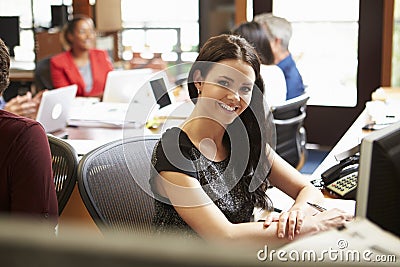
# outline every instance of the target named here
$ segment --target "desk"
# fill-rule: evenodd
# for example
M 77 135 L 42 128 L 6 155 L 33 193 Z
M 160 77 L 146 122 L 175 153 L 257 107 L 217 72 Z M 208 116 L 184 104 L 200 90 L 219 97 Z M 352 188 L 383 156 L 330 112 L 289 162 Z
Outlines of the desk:
M 120 139 L 123 137 L 123 129 L 121 128 L 116 128 L 84 127 L 67 127 L 65 131 L 65 132 L 68 136 L 68 139 L 77 140 L 99 140 L 104 141 L 104 143 Z
M 360 143 L 362 138 L 366 135 L 372 131 L 362 130 L 362 128 L 368 120 L 368 114 L 366 108 L 354 122 L 350 128 L 346 132 L 322 162 L 309 177 L 307 177 L 310 181 L 321 178 L 321 175 L 324 171 L 338 163 L 335 158 L 335 155 L 339 154 L 352 148 Z M 273 189 L 268 189 L 267 194 L 274 202 L 278 203 L 277 208 L 285 210 L 290 207 L 294 201 L 288 196 L 284 193 L 278 189 L 272 188 Z M 333 200 L 338 203 L 334 203 L 329 199 L 337 198 L 332 195 L 327 192 L 328 191 L 323 190 L 322 192 L 329 203 L 324 203 L 329 207 L 334 204 L 341 204 L 341 208 L 347 211 L 354 211 L 353 207 L 347 207 L 344 200 L 342 204 L 340 200 Z
M 365 218 L 356 217 L 354 222 L 348 224 L 345 231 L 341 230 L 333 230 L 318 234 L 287 245 L 282 248 L 285 251 L 311 251 L 321 254 L 327 248 L 333 248 L 339 244 L 333 244 L 339 240 L 345 240 L 347 251 L 372 251 L 376 248 L 383 248 L 380 252 L 374 251 L 378 254 L 395 255 L 399 255 L 400 239 L 393 234 L 382 229 L 379 226 Z M 363 138 L 372 132 L 372 130 L 363 130 L 362 127 L 369 122 L 369 115 L 366 108 L 354 122 L 344 135 L 310 177 L 311 180 L 320 178 L 322 173 L 330 167 L 338 163 L 336 162 L 335 155 L 348 150 L 359 144 Z M 400 89 L 386 89 L 384 101 L 400 100 Z M 324 192 L 325 197 L 332 197 L 325 192 Z M 376 93 L 372 98 L 377 97 Z M 382 99 L 380 94 L 379 99 Z
M 113 128 L 91 127 L 86 127 L 80 126 L 78 127 L 67 127 L 65 131 L 69 139 L 76 140 L 94 140 L 103 141 L 104 143 L 109 142 L 116 140 L 121 139 L 125 136 L 129 135 L 130 136 L 136 136 L 145 134 L 146 135 L 156 134 L 158 132 L 149 131 L 151 130 L 141 128 L 137 129 L 132 128 L 124 129 L 120 127 Z
M 20 70 L 10 69 L 10 81 L 13 82 L 33 82 L 34 80 L 34 71 L 32 70 Z
M 16 61 L 13 59 L 11 59 L 10 64 L 10 81 L 15 82 L 33 82 L 34 80 L 34 76 L 35 64 L 34 62 Z
M 320 165 L 316 169 L 311 176 L 310 180 L 318 179 L 321 178 L 321 174 L 330 167 L 338 163 L 334 156 L 338 154 L 348 150 L 361 143 L 361 139 L 373 131 L 369 130 L 363 130 L 362 127 L 371 122 L 366 108 L 362 112 L 352 125 L 346 132 L 339 141 L 333 148 Z M 371 96 L 371 99 L 376 100 L 395 101 L 400 99 L 400 88 L 387 87 L 378 88 Z M 328 192 L 324 192 L 325 196 L 331 197 Z
M 364 110 L 355 121 L 329 153 L 326 157 L 311 175 L 310 180 L 319 179 L 322 173 L 330 167 L 338 163 L 334 156 L 338 154 L 348 150 L 361 143 L 362 138 L 372 132 L 368 130 L 363 130 L 362 128 L 368 121 L 368 117 L 367 110 Z

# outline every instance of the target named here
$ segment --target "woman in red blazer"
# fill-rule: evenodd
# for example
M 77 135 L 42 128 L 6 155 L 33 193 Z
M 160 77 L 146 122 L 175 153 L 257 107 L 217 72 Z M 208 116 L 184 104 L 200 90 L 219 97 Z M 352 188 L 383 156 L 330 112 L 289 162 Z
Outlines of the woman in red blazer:
M 64 33 L 64 38 L 70 49 L 67 51 L 51 57 L 50 66 L 51 75 L 54 87 L 56 88 L 73 84 L 78 84 L 77 96 L 85 96 L 102 97 L 107 75 L 109 71 L 113 70 L 113 66 L 106 51 L 94 49 L 95 37 L 95 33 L 94 24 L 91 18 L 84 16 L 75 16 L 66 26 Z

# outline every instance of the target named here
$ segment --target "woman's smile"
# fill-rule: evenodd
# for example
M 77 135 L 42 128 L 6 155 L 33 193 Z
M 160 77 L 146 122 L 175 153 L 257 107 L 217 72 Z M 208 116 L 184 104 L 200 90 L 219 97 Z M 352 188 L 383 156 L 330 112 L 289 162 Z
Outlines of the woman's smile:
M 222 102 L 218 102 L 218 104 L 222 109 L 231 113 L 232 113 L 239 109 L 239 107 L 237 106 L 233 106 L 233 107 Z

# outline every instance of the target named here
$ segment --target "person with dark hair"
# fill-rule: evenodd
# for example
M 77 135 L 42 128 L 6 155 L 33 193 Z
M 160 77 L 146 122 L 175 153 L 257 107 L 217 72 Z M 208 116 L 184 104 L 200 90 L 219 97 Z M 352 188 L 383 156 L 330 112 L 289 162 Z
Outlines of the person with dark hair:
M 70 21 L 66 24 L 63 30 L 63 38 L 70 49 L 52 57 L 50 61 L 50 69 L 52 81 L 55 88 L 61 87 L 74 84 L 78 86 L 77 96 L 89 96 L 102 98 L 104 90 L 107 75 L 109 71 L 113 70 L 113 66 L 109 57 L 106 51 L 93 48 L 95 44 L 95 31 L 94 24 L 91 18 L 86 16 L 77 15 Z
M 274 57 L 269 40 L 262 26 L 256 22 L 252 21 L 253 22 L 244 22 L 236 26 L 232 31 L 233 34 L 238 35 L 246 39 L 257 51 L 261 61 L 260 72 L 265 83 L 265 90 L 264 94 L 269 107 L 282 104 L 286 99 L 286 92 L 287 90 L 285 77 L 282 70 L 274 63 Z
M 58 219 L 58 207 L 56 194 L 52 172 L 52 162 L 48 140 L 45 132 L 42 126 L 37 122 L 33 120 L 13 114 L 4 110 L 0 110 L 0 213 L 21 217 L 32 218 L 50 224 L 52 231 L 56 227 Z M 0 38 L 0 96 L 8 86 L 9 82 L 9 75 L 10 59 L 8 49 Z
M 287 88 L 287 94 L 286 99 L 288 100 L 301 95 L 305 92 L 305 88 L 302 77 L 289 50 L 289 44 L 292 34 L 292 28 L 291 23 L 284 18 L 275 16 L 271 13 L 263 13 L 255 16 L 254 20 L 262 25 L 270 41 L 271 46 L 275 59 L 275 64 L 283 70 L 285 76 Z
M 266 108 L 263 97 L 264 84 L 260 72 L 260 62 L 256 51 L 243 37 L 223 34 L 210 38 L 202 47 L 196 60 L 189 71 L 188 82 L 189 95 L 195 105 L 192 113 L 181 126 L 167 129 L 153 149 L 150 184 L 155 198 L 155 214 L 153 221 L 156 233 L 175 233 L 181 236 L 202 238 L 211 241 L 259 245 L 281 245 L 294 239 L 344 224 L 351 216 L 336 209 L 315 214 L 307 202 L 322 203 L 323 195 L 298 172 L 274 152 L 270 145 L 273 128 L 269 122 L 270 114 Z M 269 184 L 274 186 L 291 196 L 295 201 L 291 209 L 278 214 L 273 212 L 265 218 L 265 222 L 253 222 L 251 218 L 255 206 L 271 210 L 273 205 L 266 194 Z

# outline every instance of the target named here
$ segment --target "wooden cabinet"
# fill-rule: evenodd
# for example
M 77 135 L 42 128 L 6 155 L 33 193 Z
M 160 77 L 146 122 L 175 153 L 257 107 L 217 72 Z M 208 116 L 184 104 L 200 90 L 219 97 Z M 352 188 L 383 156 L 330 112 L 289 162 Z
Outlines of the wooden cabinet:
M 35 45 L 36 61 L 40 61 L 42 59 L 59 53 L 63 51 L 62 43 L 60 37 L 60 31 L 44 31 L 40 32 L 36 32 L 35 35 Z
M 120 30 L 122 22 L 121 15 L 121 0 L 97 0 L 95 6 L 95 19 L 96 29 L 100 32 L 112 32 Z

